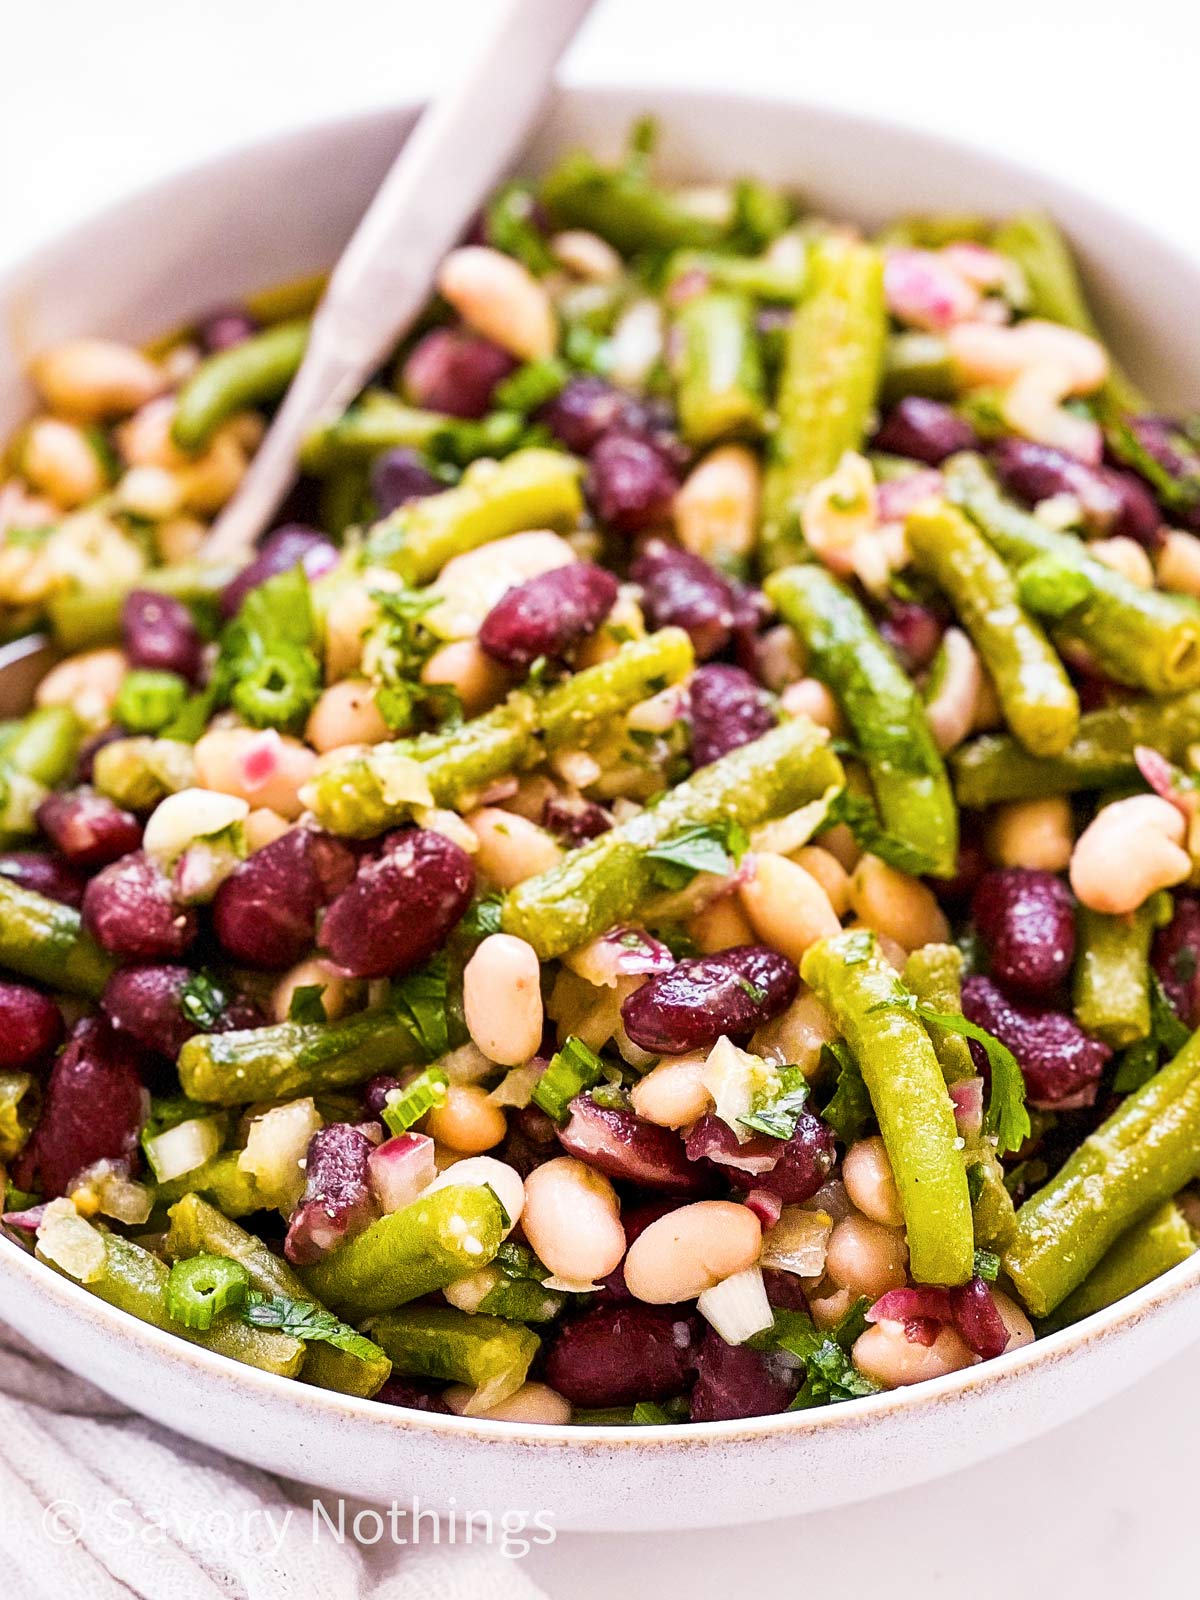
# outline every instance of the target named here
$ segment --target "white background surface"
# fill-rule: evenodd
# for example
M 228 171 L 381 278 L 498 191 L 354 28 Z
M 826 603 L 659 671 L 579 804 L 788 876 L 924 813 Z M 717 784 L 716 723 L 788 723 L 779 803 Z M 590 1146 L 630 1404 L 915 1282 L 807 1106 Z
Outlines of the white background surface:
M 754 88 L 901 117 L 1003 150 L 1098 191 L 1200 253 L 1200 206 L 1195 205 L 1195 94 L 1200 55 L 1200 10 L 1167 0 L 1120 6 L 1089 0 L 1004 0 L 990 8 L 958 0 L 847 0 L 831 6 L 784 0 L 604 0 L 569 61 L 566 76 Z M 1193 1434 L 1200 1411 L 1200 1354 L 1186 1356 L 1082 1421 L 1001 1460 L 934 1485 L 838 1513 L 703 1534 L 617 1538 L 567 1536 L 528 1563 L 555 1600 L 808 1595 L 873 1592 L 897 1600 L 1088 1595 L 1089 1600 L 1153 1600 L 1193 1594 L 1198 1550 Z M 486 21 L 490 0 L 3 0 L 3 77 L 0 89 L 0 264 L 109 199 L 179 165 L 292 123 L 406 99 L 440 82 L 463 43 Z

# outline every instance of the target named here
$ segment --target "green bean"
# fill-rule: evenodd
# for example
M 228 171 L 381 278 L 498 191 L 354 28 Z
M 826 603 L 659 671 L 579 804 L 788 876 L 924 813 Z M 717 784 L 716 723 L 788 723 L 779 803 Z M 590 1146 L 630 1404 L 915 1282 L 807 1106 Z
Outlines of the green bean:
M 0 1072 L 0 1163 L 10 1162 L 24 1147 L 37 1119 L 40 1097 L 33 1074 L 5 1070 Z
M 102 1233 L 106 1257 L 100 1277 L 82 1285 L 92 1294 L 141 1321 L 243 1363 L 285 1377 L 297 1377 L 305 1360 L 305 1346 L 300 1340 L 276 1330 L 254 1327 L 233 1318 L 218 1318 L 207 1331 L 192 1330 L 171 1319 L 167 1312 L 166 1292 L 169 1269 L 157 1256 L 131 1241 L 113 1233 Z
M 431 1190 L 401 1210 L 385 1215 L 332 1250 L 315 1265 L 302 1271 L 301 1277 L 321 1299 L 337 1310 L 351 1306 L 356 1314 L 388 1310 L 436 1290 L 490 1263 L 507 1232 L 505 1214 L 491 1189 L 483 1185 L 452 1185 Z
M 586 229 L 599 235 L 624 254 L 692 248 L 708 249 L 722 242 L 727 226 L 688 209 L 666 189 L 654 185 L 646 175 L 644 162 L 635 159 L 618 168 L 605 168 L 584 150 L 566 155 L 541 182 L 541 199 L 557 227 Z
M 1149 1036 L 1151 1025 L 1149 952 L 1155 931 L 1171 919 L 1171 897 L 1158 893 L 1129 915 L 1107 915 L 1080 905 L 1076 913 L 1077 949 L 1073 981 L 1074 1012 L 1080 1027 L 1117 1049 Z
M 68 589 L 52 595 L 47 606 L 48 617 L 58 644 L 66 651 L 83 650 L 118 641 L 121 637 L 121 620 L 124 603 L 132 589 L 144 589 L 167 595 L 193 606 L 209 606 L 215 603 L 221 592 L 236 575 L 238 569 L 230 564 L 197 564 L 156 568 L 144 573 L 131 585 L 105 589 Z
M 248 1273 L 252 1287 L 263 1293 L 303 1301 L 312 1300 L 309 1291 L 291 1267 L 264 1243 L 195 1194 L 188 1194 L 172 1207 L 165 1251 L 170 1260 L 188 1259 L 199 1254 L 216 1254 L 238 1262 Z M 338 1392 L 369 1397 L 377 1392 L 390 1374 L 391 1364 L 381 1348 L 369 1359 L 318 1340 L 307 1345 L 302 1381 Z
M 862 448 L 881 380 L 886 332 L 882 257 L 868 246 L 829 236 L 812 248 L 808 292 L 795 313 L 789 329 L 777 404 L 779 419 L 764 487 L 762 560 L 767 568 L 778 568 L 803 557 L 805 547 L 799 523 L 805 497 L 816 483 L 833 472 L 845 451 Z
M 366 463 L 383 450 L 403 446 L 423 450 L 442 429 L 456 420 L 444 414 L 414 408 L 382 390 L 370 390 L 346 412 L 334 420 L 318 423 L 305 438 L 300 451 L 300 465 L 307 472 L 324 476 L 341 465 Z
M 191 454 L 203 450 L 222 423 L 244 409 L 268 405 L 282 397 L 300 367 L 309 338 L 310 324 L 306 318 L 276 324 L 237 345 L 207 358 L 184 384 L 179 393 L 172 429 L 173 443 Z
M 73 771 L 83 731 L 76 715 L 65 706 L 51 706 L 33 710 L 10 732 L 0 755 L 0 830 L 11 836 L 35 833 L 37 827 L 36 812 L 48 789 L 62 783 Z
M 84 930 L 78 910 L 25 888 L 0 874 L 0 966 L 66 993 L 97 999 L 117 963 Z
M 962 806 L 975 809 L 1002 801 L 1033 798 L 1115 787 L 1136 779 L 1135 748 L 1145 744 L 1177 763 L 1185 758 L 1189 746 L 1200 740 L 1200 691 L 1161 700 L 1144 700 L 1110 706 L 1081 716 L 1078 733 L 1067 749 L 1054 758 L 1034 758 L 1009 735 L 987 734 L 957 749 L 950 758 L 957 799 Z
M 518 450 L 501 462 L 481 460 L 468 467 L 457 486 L 400 507 L 372 529 L 364 554 L 367 563 L 392 567 L 409 585 L 431 582 L 452 557 L 529 528 L 572 529 L 579 521 L 583 505 L 579 484 L 581 465 L 576 459 L 558 451 L 533 447 Z
M 98 791 L 125 808 L 138 812 L 149 812 L 166 796 L 192 786 L 195 766 L 192 746 L 180 740 L 137 736 L 112 741 L 96 751 L 93 763 L 93 785 Z
M 189 1194 L 193 1194 L 209 1202 L 222 1213 L 231 1218 L 246 1216 L 258 1210 L 269 1209 L 268 1199 L 262 1193 L 254 1176 L 239 1166 L 240 1151 L 235 1149 L 219 1153 L 189 1172 L 155 1186 L 155 1200 L 160 1205 L 171 1206 Z
M 381 745 L 325 769 L 304 792 L 304 800 L 326 829 L 346 836 L 369 837 L 410 816 L 414 804 L 395 776 L 416 761 L 435 805 L 454 807 L 493 781 L 538 762 L 546 751 L 590 743 L 619 715 L 661 689 L 686 677 L 694 662 L 690 639 L 680 629 L 667 629 L 625 644 L 615 656 L 546 689 L 513 692 L 503 705 L 457 728 Z
M 945 944 L 927 944 L 908 955 L 903 972 L 903 981 L 922 1003 L 942 1012 L 961 1013 L 961 981 L 964 964 L 962 953 L 956 946 Z M 932 1041 L 947 1085 L 977 1076 L 968 1041 L 963 1037 L 926 1020 L 925 1025 Z
M 630 919 L 659 892 L 655 864 L 647 853 L 689 828 L 731 821 L 746 829 L 799 808 L 842 782 L 842 769 L 823 732 L 803 718 L 780 726 L 696 772 L 689 780 L 668 791 L 653 805 L 565 856 L 559 864 L 509 891 L 500 915 L 504 931 L 527 940 L 545 961 L 579 946 L 599 932 Z
M 711 290 L 688 299 L 676 316 L 675 327 L 680 339 L 677 379 L 677 401 L 683 436 L 693 445 L 704 446 L 721 439 L 759 434 L 764 422 L 764 380 L 751 303 L 744 295 L 724 290 Z
M 676 253 L 671 259 L 668 271 L 668 282 L 676 283 L 692 274 L 699 274 L 715 288 L 731 290 L 755 299 L 784 303 L 795 303 L 803 293 L 807 277 L 807 262 L 805 258 L 796 265 L 780 263 L 768 256 L 750 257 L 690 250 Z
M 817 942 L 804 955 L 800 973 L 831 1014 L 862 1072 L 897 1184 L 905 1220 L 912 1276 L 918 1282 L 951 1285 L 964 1283 L 972 1276 L 974 1248 L 970 1200 L 953 1109 L 934 1048 L 920 1018 L 896 1003 L 895 971 L 880 953 L 874 933 L 857 928 Z
M 1007 563 L 1015 569 L 1046 556 L 1081 574 L 1087 581 L 1089 595 L 1058 624 L 1057 635 L 1087 647 L 1109 676 L 1158 696 L 1200 686 L 1200 604 L 1188 597 L 1139 588 L 1124 576 L 1090 556 L 1079 539 L 1052 528 L 1004 499 L 977 457 L 956 457 L 947 471 L 948 492 L 977 525 Z
M 473 1315 L 445 1307 L 430 1306 L 392 1312 L 372 1318 L 366 1327 L 392 1359 L 396 1371 L 405 1375 L 468 1384 L 476 1390 L 476 1406 L 482 1411 L 498 1405 L 522 1387 L 541 1340 L 529 1328 L 488 1315 Z
M 965 241 L 987 244 L 992 236 L 992 224 L 987 218 L 975 213 L 927 213 L 902 216 L 894 220 L 874 238 L 879 248 L 899 247 L 936 250 L 950 244 Z
M 1071 1325 L 1118 1301 L 1154 1280 L 1195 1253 L 1196 1241 L 1186 1219 L 1174 1202 L 1170 1199 L 1119 1237 L 1097 1266 L 1077 1289 L 1073 1291 L 1039 1327 L 1038 1332 L 1043 1336 Z
M 881 397 L 885 405 L 909 395 L 945 400 L 953 399 L 958 394 L 958 382 L 948 346 L 940 336 L 915 331 L 893 334 L 888 338 L 885 350 Z
M 1080 709 L 1078 697 L 1062 664 L 1041 627 L 1020 605 L 1015 581 L 1006 564 L 968 518 L 951 506 L 918 507 L 906 520 L 906 537 L 917 567 L 946 593 L 957 615 L 978 650 L 992 678 L 1009 727 L 1020 742 L 1035 755 L 1058 755 L 1069 745 L 1078 728 Z
M 1018 1210 L 1016 1236 L 1004 1255 L 1004 1266 L 1031 1315 L 1044 1318 L 1080 1286 L 1122 1234 L 1195 1177 L 1200 1168 L 1200 1033 L 1139 1089 L 1127 1096 L 1109 1118 L 1076 1148 L 1053 1178 Z
M 935 743 L 919 693 L 851 591 L 818 566 L 798 566 L 770 575 L 765 590 L 808 653 L 809 670 L 831 689 L 852 728 L 870 775 L 885 829 L 909 845 L 925 864 L 922 869 L 944 877 L 954 874 L 957 856 L 957 815 L 945 768 Z

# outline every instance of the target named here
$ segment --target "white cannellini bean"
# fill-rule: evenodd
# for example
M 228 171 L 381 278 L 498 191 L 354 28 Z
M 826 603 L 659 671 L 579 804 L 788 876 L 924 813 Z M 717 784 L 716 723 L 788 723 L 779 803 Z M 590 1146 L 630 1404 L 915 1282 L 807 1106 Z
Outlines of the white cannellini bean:
M 455 1415 L 471 1415 L 475 1420 L 490 1420 L 547 1425 L 561 1425 L 570 1422 L 572 1411 L 570 1403 L 547 1385 L 537 1382 L 527 1382 L 505 1400 L 487 1409 L 471 1409 L 471 1402 L 476 1392 L 467 1385 L 452 1384 L 442 1392 L 442 1398 Z
M 845 731 L 845 723 L 840 708 L 830 690 L 816 678 L 802 677 L 784 688 L 780 700 L 781 708 L 790 717 L 804 717 L 836 734 Z
M 300 790 L 311 780 L 318 762 L 315 753 L 295 739 L 270 729 L 216 728 L 202 736 L 194 748 L 196 785 L 242 798 L 257 808 L 269 808 L 290 821 L 301 815 Z
M 97 448 L 82 428 L 56 418 L 42 416 L 30 423 L 21 439 L 19 448 L 20 470 L 29 483 L 51 497 L 61 508 L 72 509 L 97 496 L 105 488 L 106 476 Z
M 87 423 L 126 414 L 147 403 L 165 387 L 166 376 L 160 367 L 132 347 L 113 341 L 95 338 L 77 338 L 52 347 L 35 358 L 30 369 L 34 383 L 53 411 Z
M 592 1284 L 615 1269 L 625 1253 L 625 1238 L 617 1195 L 608 1179 L 576 1158 L 565 1156 L 552 1159 L 530 1172 L 525 1185 L 524 1232 L 533 1250 L 555 1277 L 567 1283 Z
M 306 739 L 320 754 L 350 744 L 375 744 L 388 738 L 390 730 L 376 703 L 374 686 L 365 680 L 346 679 L 325 689 L 310 714 L 306 729 Z
M 877 1135 L 859 1140 L 850 1146 L 844 1159 L 842 1176 L 849 1199 L 869 1220 L 893 1228 L 903 1227 L 904 1218 L 892 1169 L 882 1138 Z
M 825 1266 L 827 1277 L 839 1288 L 848 1290 L 853 1296 L 866 1295 L 873 1300 L 891 1289 L 902 1287 L 906 1283 L 908 1252 L 903 1230 L 872 1220 L 863 1215 L 850 1214 L 835 1225 L 828 1244 Z
M 1132 538 L 1118 536 L 1112 538 L 1094 541 L 1086 547 L 1090 555 L 1115 571 L 1140 588 L 1153 589 L 1155 581 L 1154 567 L 1145 549 Z
M 927 1346 L 908 1340 L 903 1322 L 883 1320 L 867 1329 L 855 1342 L 852 1351 L 853 1364 L 866 1376 L 888 1389 L 914 1384 L 962 1369 L 973 1364 L 974 1357 L 958 1333 L 948 1325 L 941 1328 L 932 1345 Z
M 850 897 L 855 914 L 863 924 L 910 951 L 932 942 L 943 942 L 949 937 L 949 926 L 931 890 L 918 879 L 903 872 L 873 855 L 866 855 L 858 863 L 851 878 Z
M 441 1146 L 466 1156 L 478 1156 L 502 1143 L 507 1131 L 505 1112 L 490 1100 L 487 1091 L 478 1085 L 450 1083 L 440 1103 L 429 1112 L 425 1120 L 424 1131 Z
M 557 320 L 546 289 L 520 261 L 488 246 L 467 246 L 451 251 L 443 261 L 437 275 L 437 289 L 471 327 L 524 361 L 534 361 L 552 356 L 558 344 Z
M 624 263 L 616 250 L 598 235 L 587 230 L 573 229 L 558 233 L 550 240 L 550 248 L 558 262 L 575 276 L 590 282 L 607 283 L 618 281 L 624 273 Z
M 500 888 L 507 889 L 554 866 L 562 857 L 562 848 L 548 831 L 516 814 L 493 807 L 485 807 L 470 814 L 466 820 L 480 842 L 476 859 L 480 870 Z
M 634 1297 L 650 1304 L 672 1304 L 692 1299 L 726 1279 L 754 1265 L 761 1251 L 762 1234 L 759 1220 L 746 1206 L 720 1200 L 696 1202 L 676 1209 L 653 1222 L 636 1239 L 626 1255 L 624 1270 L 626 1286 Z
M 1071 857 L 1069 873 L 1071 885 L 1079 901 L 1094 911 L 1121 915 L 1138 909 L 1152 893 L 1184 881 L 1191 872 L 1191 858 L 1184 847 L 1187 825 L 1181 810 L 1157 795 L 1136 795 L 1104 807 L 1080 836 Z
M 755 854 L 753 875 L 738 888 L 739 899 L 759 939 L 779 950 L 798 964 L 808 948 L 820 939 L 833 936 L 840 931 L 840 921 L 821 883 L 801 866 L 786 857 L 765 852 Z
M 660 1126 L 671 1128 L 685 1127 L 712 1109 L 712 1097 L 702 1080 L 707 1058 L 707 1052 L 663 1060 L 633 1086 L 630 1097 L 634 1112 L 645 1120 Z
M 779 1064 L 795 1064 L 807 1077 L 815 1072 L 819 1064 L 822 1048 L 839 1037 L 839 1031 L 832 1016 L 814 993 L 803 985 L 797 997 L 785 1011 L 758 1028 L 752 1036 L 750 1048 L 752 1053 Z
M 543 1030 L 543 1008 L 540 989 L 540 963 L 536 952 L 525 940 L 498 932 L 483 939 L 463 971 L 464 1014 L 468 1030 L 477 1047 L 491 1060 L 503 1066 L 520 1066 L 537 1053 Z
M 680 543 L 692 553 L 711 561 L 749 554 L 754 545 L 761 492 L 761 469 L 755 455 L 745 445 L 729 444 L 714 449 L 693 469 L 674 498 L 673 516 Z
M 34 698 L 38 707 L 69 705 L 86 726 L 99 726 L 107 722 L 128 667 L 123 650 L 111 647 L 91 651 L 69 657 L 50 670 L 38 685 Z
M 433 652 L 421 668 L 421 682 L 431 685 L 446 685 L 457 691 L 466 717 L 478 715 L 499 702 L 508 688 L 509 676 L 501 666 L 486 655 L 474 638 L 452 641 Z
M 1165 590 L 1200 598 L 1200 538 L 1181 530 L 1167 529 L 1156 563 L 1158 584 Z
M 973 728 L 984 676 L 981 662 L 972 642 L 962 630 L 952 627 L 947 629 L 943 637 L 942 675 L 935 694 L 926 707 L 926 716 L 939 751 L 945 754 L 963 741 Z
M 1004 867 L 1021 867 L 1059 872 L 1068 866 L 1074 845 L 1073 816 L 1069 800 L 1061 795 L 1014 802 L 996 807 L 987 822 L 985 841 L 989 857 L 996 865 Z
M 973 386 L 989 384 L 1007 386 L 1031 369 L 1051 370 L 1060 377 L 1059 396 L 1091 394 L 1105 382 L 1110 368 L 1106 351 L 1096 339 L 1056 323 L 1034 318 L 1009 326 L 973 322 L 960 324 L 948 330 L 945 337 L 961 380 Z

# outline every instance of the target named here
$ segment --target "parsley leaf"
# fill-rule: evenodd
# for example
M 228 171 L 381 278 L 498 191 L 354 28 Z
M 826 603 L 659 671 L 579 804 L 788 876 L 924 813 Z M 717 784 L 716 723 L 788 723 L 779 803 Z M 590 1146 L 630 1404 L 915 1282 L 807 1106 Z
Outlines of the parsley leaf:
M 459 925 L 458 932 L 469 941 L 477 942 L 490 935 L 501 931 L 501 916 L 503 900 L 499 894 L 481 896 L 472 903 Z
M 328 1019 L 322 998 L 326 985 L 311 984 L 298 986 L 293 992 L 288 1010 L 288 1021 L 299 1024 L 324 1024 Z
M 448 1018 L 449 962 L 444 952 L 423 967 L 392 982 L 389 1003 L 398 1016 L 405 1021 L 420 1044 L 428 1059 L 434 1059 L 446 1053 L 449 1045 Z
M 830 826 L 840 822 L 846 825 L 863 852 L 875 855 L 899 870 L 915 875 L 928 873 L 931 863 L 924 853 L 882 827 L 873 800 L 844 787 L 830 804 L 825 825 Z
M 190 974 L 180 990 L 179 1007 L 184 1018 L 202 1032 L 214 1030 L 218 1027 L 228 1005 L 228 996 L 212 977 L 201 971 Z
M 379 608 L 379 618 L 367 635 L 363 655 L 364 669 L 374 685 L 376 705 L 392 733 L 407 730 L 422 720 L 435 722 L 440 726 L 455 726 L 462 721 L 462 702 L 454 689 L 447 685 L 424 685 L 420 679 L 421 669 L 440 641 L 424 626 L 423 617 L 440 603 L 438 597 L 409 589 L 394 591 L 372 590 L 371 597 Z
M 654 881 L 663 889 L 673 892 L 687 887 L 700 872 L 726 875 L 734 870 L 748 846 L 748 836 L 739 823 L 729 820 L 685 829 L 671 839 L 646 851 L 645 858 L 651 862 Z
M 381 1354 L 380 1348 L 371 1340 L 314 1303 L 294 1299 L 282 1294 L 269 1295 L 251 1290 L 242 1313 L 243 1320 L 252 1326 L 276 1329 L 306 1342 L 324 1342 L 363 1361 L 377 1361 Z
M 823 1052 L 837 1064 L 838 1074 L 835 1090 L 821 1113 L 822 1118 L 845 1144 L 849 1145 L 861 1138 L 873 1119 L 873 1110 L 868 1092 L 857 1063 L 848 1047 L 839 1040 L 823 1046 Z
M 801 1410 L 866 1396 L 878 1392 L 878 1385 L 854 1368 L 850 1352 L 853 1344 L 865 1327 L 866 1300 L 859 1299 L 828 1335 L 820 1332 L 806 1312 L 776 1310 L 773 1327 L 750 1341 L 755 1348 L 787 1351 L 804 1362 L 805 1378 L 789 1410 Z
M 795 1132 L 798 1119 L 809 1096 L 809 1086 L 800 1068 L 794 1065 L 785 1065 L 778 1068 L 780 1084 L 779 1093 L 767 1104 L 738 1119 L 741 1124 L 755 1132 L 786 1141 L 792 1137 Z

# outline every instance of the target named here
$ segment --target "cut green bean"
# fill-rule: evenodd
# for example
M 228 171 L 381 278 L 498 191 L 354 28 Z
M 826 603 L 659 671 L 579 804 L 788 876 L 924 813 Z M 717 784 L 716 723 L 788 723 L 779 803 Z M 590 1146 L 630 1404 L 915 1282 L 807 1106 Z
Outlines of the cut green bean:
M 581 465 L 574 457 L 549 449 L 534 447 L 518 450 L 503 461 L 481 460 L 467 468 L 458 486 L 404 505 L 373 527 L 364 553 L 368 564 L 388 566 L 413 586 L 431 582 L 450 558 L 525 529 L 546 528 L 567 531 L 577 526 L 583 507 L 580 485 Z
M 93 648 L 120 640 L 122 610 L 129 593 L 136 588 L 171 596 L 191 606 L 212 606 L 237 572 L 236 565 L 201 563 L 152 569 L 144 573 L 132 585 L 108 589 L 66 589 L 51 596 L 46 610 L 58 644 L 65 650 L 71 651 Z
M 1084 545 L 1074 536 L 1057 531 L 1004 498 L 977 457 L 956 457 L 947 471 L 948 494 L 963 508 L 1010 567 L 1017 569 L 1038 558 L 1050 557 L 1085 577 L 1089 596 L 1058 623 L 1057 635 L 1085 646 L 1108 675 L 1121 682 L 1159 696 L 1200 686 L 1200 604 L 1191 598 L 1140 587 L 1088 554 Z
M 680 345 L 677 366 L 677 401 L 683 435 L 691 444 L 702 447 L 721 439 L 756 435 L 762 430 L 765 407 L 762 363 L 755 330 L 752 304 L 745 296 L 726 290 L 711 290 L 688 299 L 674 319 Z
M 98 998 L 117 963 L 84 930 L 78 910 L 25 888 L 0 874 L 0 966 L 55 989 L 90 998 Z
M 414 804 L 410 782 L 397 782 L 398 773 L 411 779 L 411 763 L 417 763 L 435 805 L 454 807 L 496 780 L 537 763 L 548 750 L 586 745 L 629 708 L 688 675 L 694 660 L 690 639 L 681 629 L 669 628 L 625 644 L 615 656 L 545 689 L 516 691 L 499 707 L 457 728 L 381 745 L 325 769 L 304 792 L 304 799 L 323 826 L 338 834 L 367 838 L 410 817 Z
M 1037 756 L 1061 754 L 1076 734 L 1080 716 L 1079 699 L 1060 660 L 1039 623 L 1026 613 L 1018 598 L 1016 581 L 1003 560 L 964 513 L 948 505 L 918 507 L 906 520 L 906 537 L 917 567 L 947 594 L 958 618 L 973 641 L 990 674 L 1010 729 L 1024 747 Z
M 203 450 L 222 423 L 242 410 L 268 405 L 281 398 L 298 370 L 307 345 L 311 323 L 306 319 L 297 319 L 275 325 L 237 345 L 207 358 L 184 384 L 179 393 L 172 429 L 172 441 L 182 450 L 193 453 Z
M 324 476 L 339 466 L 364 464 L 384 450 L 404 446 L 424 451 L 438 433 L 456 420 L 445 414 L 413 408 L 382 390 L 371 390 L 339 418 L 317 424 L 305 438 L 300 451 L 300 464 L 305 471 Z
M 366 1326 L 391 1359 L 398 1374 L 468 1384 L 476 1391 L 475 1402 L 479 1411 L 497 1406 L 520 1388 L 541 1345 L 538 1336 L 524 1326 L 485 1315 L 474 1315 L 446 1307 L 421 1307 L 374 1316 Z
M 777 261 L 773 256 L 750 257 L 714 252 L 688 250 L 677 252 L 671 259 L 667 275 L 669 283 L 677 283 L 693 274 L 699 274 L 715 288 L 731 290 L 754 299 L 783 303 L 795 303 L 804 291 L 807 278 L 807 251 L 797 250 L 798 264 Z
M 1004 1254 L 1004 1266 L 1031 1315 L 1044 1318 L 1081 1285 L 1123 1233 L 1194 1178 L 1200 1169 L 1200 1033 L 1138 1090 L 1126 1097 L 1110 1117 L 1072 1152 L 1056 1175 L 1019 1208 L 1017 1234 Z
M 18 773 L 44 788 L 53 788 L 66 781 L 73 771 L 83 733 L 82 726 L 73 711 L 65 706 L 47 706 L 30 712 L 6 741 L 0 764 L 5 770 Z
M 1106 1308 L 1154 1280 L 1195 1253 L 1196 1241 L 1186 1219 L 1173 1201 L 1167 1201 L 1121 1236 L 1080 1286 L 1062 1302 L 1054 1313 L 1039 1326 L 1039 1336 L 1056 1332 Z
M 232 1150 L 219 1153 L 189 1172 L 157 1185 L 155 1192 L 156 1202 L 169 1206 L 190 1194 L 202 1197 L 229 1217 L 238 1218 L 269 1207 L 269 1201 L 261 1192 L 253 1175 L 239 1167 L 240 1150 Z
M 1134 750 L 1145 744 L 1177 763 L 1184 760 L 1189 747 L 1200 740 L 1200 691 L 1174 697 L 1119 704 L 1083 714 L 1073 743 L 1056 757 L 1039 759 L 1029 754 L 1010 735 L 987 734 L 957 749 L 950 758 L 956 796 L 962 806 L 974 809 L 1002 801 L 1035 798 L 1115 787 L 1137 779 Z
M 206 1253 L 222 1256 L 240 1264 L 247 1271 L 252 1288 L 268 1295 L 281 1295 L 293 1300 L 311 1300 L 311 1293 L 290 1266 L 262 1242 L 196 1194 L 188 1194 L 170 1209 L 170 1227 L 165 1246 L 167 1257 L 175 1262 Z M 391 1363 L 381 1348 L 369 1359 L 318 1340 L 308 1344 L 302 1375 L 302 1381 L 339 1392 L 369 1397 L 377 1392 L 390 1373 Z
M 961 1013 L 961 981 L 964 964 L 962 953 L 956 946 L 947 944 L 928 944 L 910 953 L 904 966 L 903 981 L 921 1003 L 941 1012 Z M 977 1075 L 967 1039 L 927 1020 L 925 1025 L 932 1041 L 947 1085 L 973 1078 Z
M 336 1311 L 350 1306 L 355 1314 L 388 1310 L 441 1288 L 491 1263 L 507 1231 L 507 1221 L 496 1195 L 486 1186 L 461 1184 L 432 1189 L 402 1210 L 383 1216 L 300 1274 L 313 1291 Z
M 1156 929 L 1171 919 L 1171 898 L 1163 893 L 1152 897 L 1134 912 L 1123 916 L 1103 914 L 1081 905 L 1076 912 L 1077 948 L 1073 982 L 1074 1012 L 1080 1027 L 1117 1049 L 1147 1037 L 1151 1029 L 1150 948 Z
M 870 774 L 884 829 L 905 842 L 923 863 L 922 869 L 944 877 L 954 874 L 957 857 L 957 814 L 942 758 L 937 749 L 919 693 L 855 596 L 824 569 L 815 565 L 795 567 L 770 575 L 764 587 L 786 622 L 795 630 L 808 657 L 809 671 L 831 689 L 851 727 Z
M 617 168 L 603 167 L 585 150 L 566 155 L 541 182 L 540 197 L 557 226 L 594 231 L 624 254 L 690 248 L 709 248 L 721 242 L 727 225 L 690 210 L 668 190 L 649 181 L 644 160 L 634 159 Z
M 896 972 L 879 951 L 875 934 L 858 928 L 817 942 L 806 951 L 801 967 L 802 977 L 830 1012 L 862 1072 L 895 1178 L 905 1219 L 912 1276 L 918 1282 L 948 1285 L 964 1283 L 972 1276 L 974 1247 L 970 1198 L 953 1109 L 933 1044 L 919 1018 L 896 1002 Z
M 945 400 L 954 399 L 958 392 L 958 383 L 948 345 L 940 336 L 913 331 L 891 335 L 886 343 L 881 395 L 884 404 L 890 404 L 908 395 Z
M 805 548 L 800 522 L 805 498 L 814 485 L 833 472 L 845 451 L 862 448 L 881 381 L 887 325 L 882 256 L 868 245 L 831 237 L 821 240 L 810 253 L 808 290 L 789 327 L 777 405 L 779 418 L 764 488 L 762 561 L 767 568 L 777 568 L 803 558 Z
M 842 769 L 823 732 L 805 719 L 796 719 L 735 750 L 664 794 L 658 803 L 567 855 L 558 865 L 510 890 L 503 903 L 502 928 L 530 943 L 543 961 L 559 956 L 606 929 L 629 920 L 661 890 L 650 852 L 689 828 L 720 822 L 734 822 L 748 830 L 775 816 L 784 815 L 817 798 L 842 781 Z

